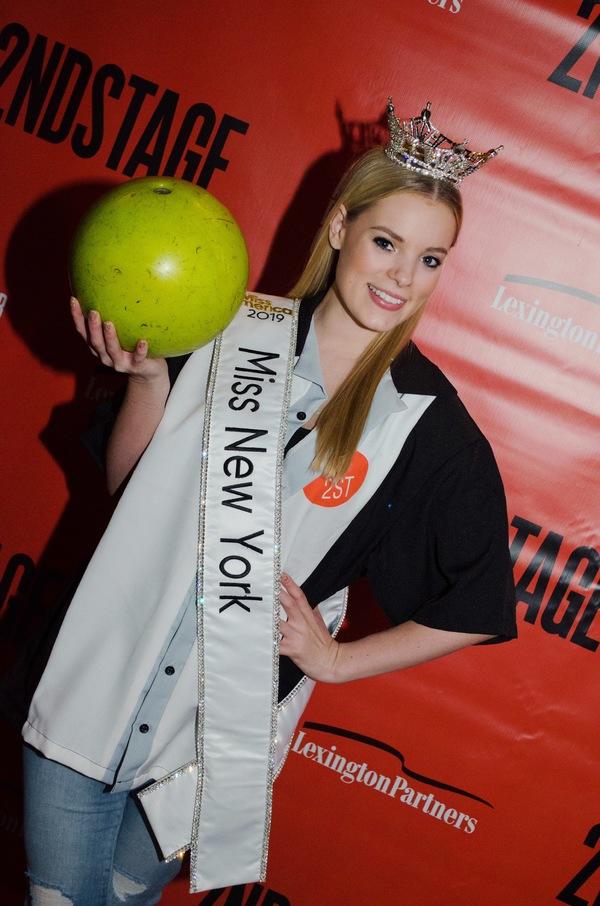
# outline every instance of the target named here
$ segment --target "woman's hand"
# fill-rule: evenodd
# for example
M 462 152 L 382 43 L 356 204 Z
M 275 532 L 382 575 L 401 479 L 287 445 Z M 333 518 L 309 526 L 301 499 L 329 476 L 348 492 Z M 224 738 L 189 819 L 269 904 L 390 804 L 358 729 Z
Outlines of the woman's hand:
M 135 350 L 130 353 L 122 348 L 114 325 L 108 321 L 103 323 L 97 311 L 91 311 L 86 318 L 77 299 L 72 297 L 70 303 L 73 320 L 77 331 L 87 344 L 94 355 L 98 357 L 103 365 L 110 367 L 117 371 L 128 375 L 135 381 L 152 381 L 163 376 L 166 371 L 166 361 L 160 358 L 148 358 L 148 343 L 143 339 L 138 340 Z
M 281 575 L 281 603 L 287 617 L 279 622 L 282 639 L 280 645 L 280 653 L 289 657 L 310 678 L 318 681 L 335 682 L 335 664 L 340 646 L 331 636 L 319 611 L 312 609 L 300 587 L 286 574 Z
M 152 438 L 163 414 L 170 387 L 167 365 L 165 358 L 148 358 L 148 343 L 144 339 L 139 340 L 134 351 L 130 353 L 122 348 L 114 325 L 110 322 L 102 322 L 98 311 L 91 311 L 86 318 L 77 299 L 71 298 L 71 310 L 76 329 L 102 364 L 128 376 L 126 392 L 109 440 L 106 457 L 107 490 L 112 494 L 124 483 Z
M 489 639 L 489 635 L 438 630 L 410 621 L 350 642 L 338 643 L 331 637 L 319 612 L 312 609 L 299 586 L 285 574 L 281 578 L 282 588 L 281 603 L 289 619 L 280 621 L 281 640 L 280 653 L 289 656 L 300 669 L 312 679 L 332 683 L 339 683 L 375 676 L 418 665 Z

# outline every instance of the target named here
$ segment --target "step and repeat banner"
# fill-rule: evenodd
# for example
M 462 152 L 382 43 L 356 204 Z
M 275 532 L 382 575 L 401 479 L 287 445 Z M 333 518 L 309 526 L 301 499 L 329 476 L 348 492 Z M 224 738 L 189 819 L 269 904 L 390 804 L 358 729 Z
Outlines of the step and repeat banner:
M 519 640 L 471 649 L 405 672 L 339 687 L 319 686 L 299 726 L 284 771 L 276 783 L 267 883 L 189 895 L 185 871 L 163 896 L 166 906 L 299 906 L 390 903 L 414 906 L 544 906 L 555 902 L 581 906 L 600 902 L 600 784 L 597 759 L 600 686 L 598 417 L 600 344 L 600 4 L 597 0 L 425 0 L 369 6 L 360 0 L 311 0 L 136 3 L 23 0 L 0 17 L 0 154 L 2 158 L 0 312 L 2 503 L 0 530 L 0 652 L 5 668 L 48 617 L 62 592 L 93 549 L 112 510 L 100 472 L 79 439 L 96 405 L 115 393 L 120 379 L 99 367 L 69 325 L 67 263 L 70 238 L 82 213 L 103 191 L 129 178 L 157 174 L 176 175 L 208 189 L 232 211 L 248 240 L 252 288 L 279 295 L 293 284 L 338 178 L 355 153 L 383 137 L 388 94 L 401 118 L 417 115 L 430 100 L 434 125 L 478 151 L 504 144 L 503 153 L 463 185 L 466 224 L 417 335 L 418 345 L 446 371 L 493 446 L 507 487 L 512 558 L 518 593 Z M 0 799 L 0 900 L 7 906 L 23 902 L 20 736 L 2 723 Z M 345 634 L 354 637 L 383 625 L 367 586 L 353 587 Z

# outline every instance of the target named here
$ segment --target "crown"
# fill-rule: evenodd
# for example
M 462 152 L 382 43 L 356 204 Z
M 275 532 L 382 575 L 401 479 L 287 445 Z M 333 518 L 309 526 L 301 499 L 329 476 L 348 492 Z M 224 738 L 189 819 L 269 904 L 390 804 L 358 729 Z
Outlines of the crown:
M 430 101 L 419 116 L 408 120 L 399 120 L 395 115 L 391 96 L 388 100 L 388 119 L 390 140 L 385 152 L 388 157 L 401 166 L 417 172 L 423 173 L 437 179 L 445 179 L 458 186 L 466 176 L 468 176 L 501 151 L 503 146 L 484 152 L 473 152 L 466 149 L 467 140 L 460 143 L 455 143 L 440 132 L 430 121 Z

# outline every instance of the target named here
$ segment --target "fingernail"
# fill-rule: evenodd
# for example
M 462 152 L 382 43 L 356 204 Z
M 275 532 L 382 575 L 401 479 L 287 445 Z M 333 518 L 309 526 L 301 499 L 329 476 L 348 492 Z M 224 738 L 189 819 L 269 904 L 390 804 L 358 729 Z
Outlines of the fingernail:
M 106 332 L 110 332 L 112 329 L 112 323 L 108 321 L 106 321 L 105 323 L 104 321 L 103 327 Z
M 291 579 L 290 578 L 286 573 L 282 573 L 281 576 L 281 581 L 283 582 L 287 582 Z

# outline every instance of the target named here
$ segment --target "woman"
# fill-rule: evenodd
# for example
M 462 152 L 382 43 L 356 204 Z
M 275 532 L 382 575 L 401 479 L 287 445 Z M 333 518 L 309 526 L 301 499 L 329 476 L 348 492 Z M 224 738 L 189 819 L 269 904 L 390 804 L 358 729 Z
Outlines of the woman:
M 292 295 L 304 298 L 296 321 L 291 300 L 251 297 L 213 350 L 200 350 L 187 361 L 172 387 L 166 362 L 149 358 L 143 339 L 131 355 L 122 350 L 114 327 L 92 313 L 85 322 L 76 300 L 72 304 L 76 328 L 103 362 L 130 376 L 107 452 L 107 474 L 110 491 L 128 485 L 69 612 L 25 724 L 28 853 L 32 903 L 53 903 L 51 890 L 78 906 L 111 903 L 152 904 L 179 867 L 178 855 L 191 847 L 191 888 L 198 890 L 265 877 L 271 786 L 314 681 L 345 682 L 411 666 L 490 639 L 516 635 L 504 494 L 491 450 L 444 376 L 410 341 L 460 229 L 463 208 L 456 183 L 494 153 L 473 155 L 443 137 L 429 124 L 429 108 L 412 121 L 396 121 L 390 102 L 391 145 L 363 155 L 347 175 Z M 366 573 L 392 628 L 346 644 L 333 638 L 344 614 L 346 585 Z M 198 497 L 200 501 L 200 556 L 195 559 Z M 256 317 L 258 310 L 273 314 L 270 321 Z

